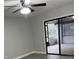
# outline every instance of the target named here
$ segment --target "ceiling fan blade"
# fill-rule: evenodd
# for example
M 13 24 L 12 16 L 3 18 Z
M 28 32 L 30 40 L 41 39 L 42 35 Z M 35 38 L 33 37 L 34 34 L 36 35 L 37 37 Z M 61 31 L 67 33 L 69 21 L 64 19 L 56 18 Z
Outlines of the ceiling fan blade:
M 14 13 L 19 12 L 17 11 L 22 10 L 20 9 L 22 8 L 18 9 L 12 12 Z
M 31 12 L 34 12 L 34 9 L 30 8 Z
M 38 4 L 33 4 L 30 6 L 34 7 L 41 6 L 46 6 L 46 3 L 40 3 Z

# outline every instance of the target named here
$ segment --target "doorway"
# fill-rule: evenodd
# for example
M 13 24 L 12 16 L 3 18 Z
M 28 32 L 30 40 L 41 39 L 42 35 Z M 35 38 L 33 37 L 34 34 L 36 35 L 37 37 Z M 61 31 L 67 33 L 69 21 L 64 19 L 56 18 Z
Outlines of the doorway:
M 58 18 L 51 20 L 50 20 L 44 22 L 45 34 L 46 48 L 46 50 L 47 54 L 60 55 L 66 55 L 70 56 L 74 55 L 74 18 L 71 17 L 74 15 L 69 15 L 71 16 L 67 16 L 59 18 Z

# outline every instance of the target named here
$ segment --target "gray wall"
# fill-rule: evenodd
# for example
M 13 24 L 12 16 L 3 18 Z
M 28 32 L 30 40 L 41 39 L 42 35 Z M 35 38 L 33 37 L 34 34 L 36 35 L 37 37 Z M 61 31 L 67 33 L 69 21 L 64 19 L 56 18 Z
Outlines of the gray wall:
M 14 17 L 5 17 L 4 24 L 5 25 L 4 28 L 4 36 L 5 40 L 4 38 L 5 43 L 4 41 L 5 45 L 5 51 L 4 49 L 5 53 L 5 59 L 13 59 L 15 57 L 25 54 L 34 50 L 33 42 L 32 35 L 32 29 L 30 23 L 31 22 L 27 19 L 22 18 L 24 17 L 16 17 L 18 18 Z

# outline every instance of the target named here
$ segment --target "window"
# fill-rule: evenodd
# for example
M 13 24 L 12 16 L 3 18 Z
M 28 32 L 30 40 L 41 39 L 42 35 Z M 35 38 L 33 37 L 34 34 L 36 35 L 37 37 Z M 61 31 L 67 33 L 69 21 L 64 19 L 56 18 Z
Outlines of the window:
M 66 36 L 73 36 L 74 34 L 74 23 L 69 23 L 67 24 L 63 24 L 63 35 Z

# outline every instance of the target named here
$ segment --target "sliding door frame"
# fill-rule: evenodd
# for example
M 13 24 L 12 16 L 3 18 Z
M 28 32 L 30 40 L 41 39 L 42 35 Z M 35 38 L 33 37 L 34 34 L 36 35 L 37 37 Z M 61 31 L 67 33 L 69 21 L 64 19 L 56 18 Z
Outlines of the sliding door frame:
M 75 15 L 69 15 L 67 16 L 61 17 L 49 20 L 45 21 L 44 20 L 44 25 L 45 37 L 45 41 L 46 45 L 45 43 L 46 47 L 46 54 L 52 55 L 56 55 L 69 56 L 73 56 L 75 55 L 71 55 L 61 54 L 61 49 L 60 36 L 60 20 L 67 17 L 71 17 Z M 58 32 L 59 44 L 59 54 L 52 53 L 48 53 L 47 46 L 47 41 L 46 37 L 47 39 L 46 34 L 46 23 L 51 21 L 55 21 L 53 20 L 58 20 Z

